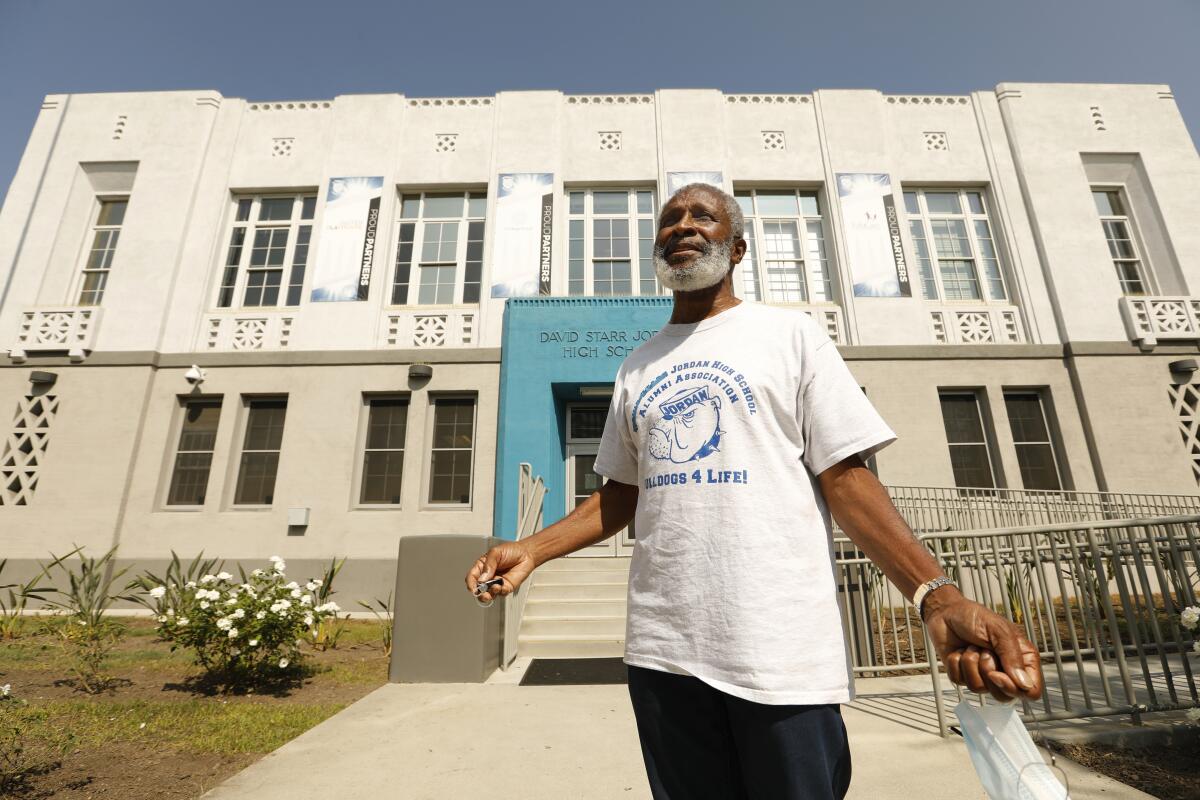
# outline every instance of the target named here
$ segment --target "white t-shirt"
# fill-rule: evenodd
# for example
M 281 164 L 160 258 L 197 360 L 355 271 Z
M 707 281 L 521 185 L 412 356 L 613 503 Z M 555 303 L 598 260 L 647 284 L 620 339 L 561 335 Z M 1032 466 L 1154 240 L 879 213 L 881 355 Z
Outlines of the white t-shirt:
M 818 704 L 848 702 L 852 697 L 852 672 L 838 609 L 830 517 L 814 476 L 852 454 L 869 455 L 895 440 L 895 434 L 868 401 L 827 334 L 803 312 L 745 302 L 695 324 L 669 324 L 629 356 L 620 368 L 594 471 L 607 478 L 640 487 L 628 595 L 625 663 L 692 676 L 732 695 L 766 704 Z

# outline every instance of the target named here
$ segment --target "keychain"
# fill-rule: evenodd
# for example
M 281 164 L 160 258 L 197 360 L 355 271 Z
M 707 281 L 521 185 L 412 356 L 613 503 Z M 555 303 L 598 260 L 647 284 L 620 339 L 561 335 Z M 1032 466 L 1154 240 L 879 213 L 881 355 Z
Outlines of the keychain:
M 478 599 L 484 593 L 488 591 L 492 588 L 503 583 L 503 578 L 495 578 L 477 583 L 474 592 L 474 596 Z M 480 602 L 483 607 L 490 607 L 494 602 L 494 597 L 486 603 Z

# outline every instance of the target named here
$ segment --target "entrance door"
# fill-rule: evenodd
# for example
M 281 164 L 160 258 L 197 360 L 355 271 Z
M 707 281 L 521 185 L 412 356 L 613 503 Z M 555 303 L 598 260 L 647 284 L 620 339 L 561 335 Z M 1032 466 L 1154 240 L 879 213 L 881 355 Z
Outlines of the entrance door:
M 604 479 L 593 471 L 607 410 L 606 406 L 573 405 L 567 409 L 567 456 L 565 465 L 568 513 L 601 487 Z M 633 523 L 607 540 L 575 552 L 572 556 L 595 557 L 631 557 L 635 538 Z

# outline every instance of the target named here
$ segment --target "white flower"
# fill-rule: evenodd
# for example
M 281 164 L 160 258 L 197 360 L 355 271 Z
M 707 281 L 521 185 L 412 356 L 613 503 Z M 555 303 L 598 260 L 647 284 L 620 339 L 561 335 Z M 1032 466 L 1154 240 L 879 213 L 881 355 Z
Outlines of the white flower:
M 318 578 L 314 578 L 312 581 L 315 585 L 319 587 L 323 585 L 323 580 Z
M 165 623 L 168 621 L 168 617 L 166 615 L 162 615 L 157 618 L 157 619 L 159 623 Z
M 228 638 L 233 639 L 237 637 L 239 632 L 236 628 L 230 628 L 228 632 Z
M 296 581 L 292 581 L 287 584 L 285 584 L 283 588 L 291 590 L 295 590 L 299 588 L 299 585 Z
M 188 618 L 184 617 L 180 617 L 177 621 L 177 625 L 182 626 L 186 626 L 189 622 Z
M 175 613 L 173 609 L 168 609 L 166 612 L 166 616 L 169 617 L 174 617 Z
M 333 612 L 335 613 L 341 610 L 337 603 L 332 601 L 328 602 L 316 607 L 314 610 L 320 613 L 328 613 Z
M 11 692 L 11 684 L 5 684 L 0 687 L 0 697 L 8 697 Z
M 146 727 L 146 723 L 145 722 L 143 722 L 139 724 L 139 729 L 143 729 Z
M 312 595 L 307 595 L 307 594 L 300 598 L 301 604 L 307 606 L 311 606 L 313 601 Z
M 1200 707 L 1187 710 L 1186 714 L 1188 721 L 1192 723 L 1200 724 Z
M 237 608 L 230 616 L 234 619 L 242 619 L 245 615 L 245 610 L 241 608 Z
M 272 555 L 267 560 L 273 563 L 278 562 L 283 560 L 280 556 L 276 555 Z
M 318 585 L 310 579 L 305 585 L 305 589 L 311 592 L 316 590 Z
M 265 618 L 267 614 L 267 612 L 261 610 L 256 613 L 256 619 L 260 620 Z
M 225 600 L 225 605 L 228 606 L 236 605 L 239 599 L 235 596 L 236 597 L 231 597 Z
M 310 614 L 304 617 L 304 624 L 307 626 L 312 626 L 313 622 L 313 618 Z
M 274 563 L 274 568 L 276 572 L 281 574 L 285 572 L 286 566 L 285 562 L 283 560 L 279 560 Z
M 228 618 L 219 618 L 216 623 L 216 624 L 219 629 L 226 630 L 230 629 L 232 626 L 232 620 Z
M 185 584 L 185 588 L 190 589 L 194 589 L 197 587 L 197 583 L 194 581 L 189 581 Z
M 302 594 L 301 590 L 299 588 L 291 590 L 291 597 L 298 599 L 301 598 Z
M 265 574 L 261 568 L 255 568 L 250 574 L 255 577 L 259 577 Z
M 209 602 L 205 600 L 206 601 L 201 601 L 199 605 L 202 610 L 206 610 L 210 607 L 210 603 Z
M 253 638 L 249 640 L 248 645 L 251 647 L 255 647 L 258 645 L 258 641 L 260 641 L 256 638 Z
M 222 571 L 216 575 L 217 580 L 224 581 L 230 581 L 233 577 L 231 574 L 225 571 Z
M 166 592 L 166 586 L 157 586 L 149 590 L 150 596 L 156 598 L 161 598 L 165 596 Z
M 286 668 L 290 662 L 285 658 L 281 658 L 279 662 L 279 668 Z
M 216 580 L 216 577 L 210 574 L 203 575 L 200 580 L 200 585 L 205 585 L 212 582 Z
M 236 657 L 236 656 L 240 655 L 241 651 L 240 649 L 236 648 L 231 648 L 230 653 L 232 655 Z
M 1193 606 L 1184 609 L 1181 613 L 1180 618 L 1181 624 L 1186 628 L 1190 630 L 1195 629 L 1200 621 L 1200 607 Z

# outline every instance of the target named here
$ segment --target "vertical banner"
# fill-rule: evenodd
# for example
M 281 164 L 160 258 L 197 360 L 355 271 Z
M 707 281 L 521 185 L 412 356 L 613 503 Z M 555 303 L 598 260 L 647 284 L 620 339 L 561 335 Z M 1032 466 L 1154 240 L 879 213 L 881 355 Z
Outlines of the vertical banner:
M 854 297 L 911 297 L 911 289 L 889 174 L 875 173 L 838 173 L 836 177 L 846 240 Z
M 553 173 L 510 173 L 499 175 L 495 213 L 491 297 L 498 298 L 550 294 L 553 211 Z
M 668 198 L 684 186 L 693 183 L 703 183 L 715 186 L 717 188 L 724 190 L 723 173 L 718 171 L 692 171 L 688 172 L 667 172 L 667 192 Z
M 319 239 L 310 299 L 314 302 L 359 301 L 368 299 L 382 194 L 383 176 L 331 178 L 329 185 Z

